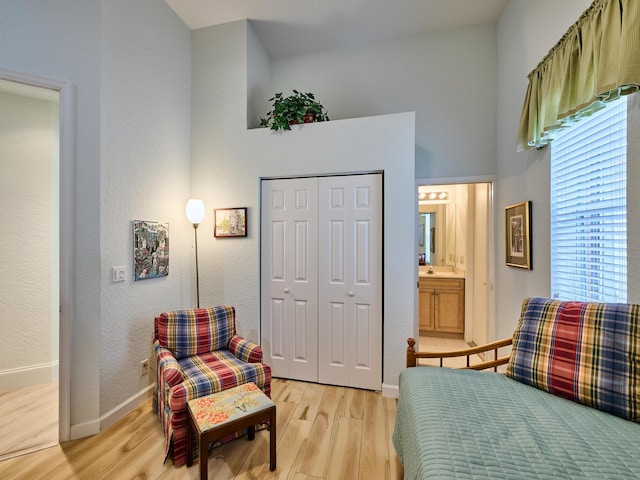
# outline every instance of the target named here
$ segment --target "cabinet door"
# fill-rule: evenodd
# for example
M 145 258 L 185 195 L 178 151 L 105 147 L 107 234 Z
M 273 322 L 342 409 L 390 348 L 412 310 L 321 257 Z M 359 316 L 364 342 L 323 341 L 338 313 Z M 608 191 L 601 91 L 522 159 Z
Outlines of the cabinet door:
M 419 289 L 419 330 L 431 332 L 434 330 L 434 305 L 433 301 L 434 297 L 434 288 L 425 288 L 421 286 Z
M 464 333 L 464 291 L 459 289 L 437 289 L 435 292 L 435 329 L 437 332 L 458 333 Z
M 266 363 L 271 364 L 273 376 L 308 381 L 317 381 L 317 261 L 317 178 L 305 179 L 267 180 L 262 182 L 261 262 L 261 292 L 262 346 Z

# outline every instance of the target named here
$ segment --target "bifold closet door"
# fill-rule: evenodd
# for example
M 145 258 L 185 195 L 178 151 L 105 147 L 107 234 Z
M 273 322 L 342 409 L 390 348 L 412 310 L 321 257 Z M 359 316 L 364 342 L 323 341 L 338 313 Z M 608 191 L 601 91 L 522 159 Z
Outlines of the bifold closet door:
M 382 325 L 382 174 L 319 177 L 319 283 L 318 296 L 319 382 L 375 390 L 381 389 Z
M 267 180 L 262 182 L 261 239 L 261 303 L 262 345 L 265 361 L 271 365 L 273 376 L 375 390 L 381 389 L 382 339 L 382 174 Z
M 318 366 L 317 309 L 318 220 L 317 211 L 318 206 L 317 177 L 296 179 L 266 180 L 262 182 L 261 267 L 261 293 L 262 345 L 265 361 L 272 366 L 272 374 L 278 377 L 317 382 Z

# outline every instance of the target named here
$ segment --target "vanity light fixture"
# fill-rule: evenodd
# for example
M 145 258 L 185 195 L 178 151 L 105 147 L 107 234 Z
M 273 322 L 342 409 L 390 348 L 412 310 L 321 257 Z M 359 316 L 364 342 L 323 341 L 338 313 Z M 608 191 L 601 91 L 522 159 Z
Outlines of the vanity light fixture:
M 444 191 L 440 192 L 420 192 L 418 195 L 418 199 L 421 200 L 427 200 L 425 201 L 434 200 L 432 201 L 439 200 L 448 200 L 449 197 L 448 192 Z

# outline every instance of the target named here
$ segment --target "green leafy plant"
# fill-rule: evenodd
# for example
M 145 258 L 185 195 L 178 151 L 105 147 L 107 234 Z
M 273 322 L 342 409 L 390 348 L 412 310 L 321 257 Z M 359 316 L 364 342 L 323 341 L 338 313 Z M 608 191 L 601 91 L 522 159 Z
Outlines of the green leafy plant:
M 293 89 L 293 95 L 284 98 L 282 93 L 277 93 L 268 101 L 273 102 L 271 111 L 267 112 L 266 117 L 260 119 L 260 126 L 269 128 L 276 131 L 280 129 L 287 130 L 291 130 L 291 125 L 295 124 L 316 122 L 329 121 L 327 114 L 326 108 L 315 100 L 314 94 L 310 93 L 304 93 Z

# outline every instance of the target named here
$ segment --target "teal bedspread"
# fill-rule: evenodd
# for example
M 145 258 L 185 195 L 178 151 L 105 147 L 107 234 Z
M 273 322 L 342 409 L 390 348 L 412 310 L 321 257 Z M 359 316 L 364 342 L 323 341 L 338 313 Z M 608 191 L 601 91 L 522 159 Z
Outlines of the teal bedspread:
M 636 479 L 640 479 L 640 425 L 517 382 L 498 373 L 427 367 L 405 369 L 400 376 L 400 390 L 393 442 L 405 471 L 404 480 L 419 479 Z

